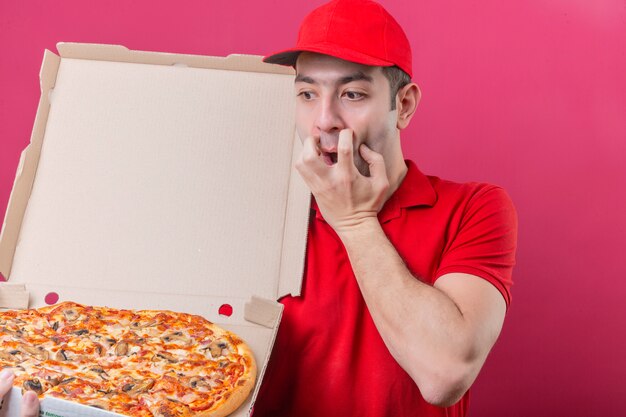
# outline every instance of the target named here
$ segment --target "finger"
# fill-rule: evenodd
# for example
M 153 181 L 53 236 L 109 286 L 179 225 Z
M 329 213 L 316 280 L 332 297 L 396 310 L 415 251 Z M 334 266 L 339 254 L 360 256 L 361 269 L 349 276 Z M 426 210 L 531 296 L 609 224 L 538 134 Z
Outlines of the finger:
M 39 410 L 40 406 L 39 404 L 39 400 L 35 392 L 31 391 L 26 391 L 23 396 L 22 399 L 21 413 L 21 417 L 39 417 Z
M 353 149 L 353 131 L 350 129 L 343 129 L 339 134 L 337 149 L 337 165 L 340 169 L 345 170 L 351 170 L 355 168 L 354 164 Z
M 319 146 L 319 137 L 310 136 L 305 139 L 303 143 L 303 148 L 299 159 L 296 165 L 296 167 L 302 176 L 306 178 L 311 176 L 313 174 L 322 175 L 326 170 L 326 165 L 321 156 L 321 152 Z
M 0 373 L 0 398 L 4 397 L 10 390 L 15 376 L 11 369 L 3 369 Z
M 303 148 L 302 153 L 305 154 L 303 153 L 314 155 L 318 155 L 318 157 L 321 153 L 319 146 L 320 138 L 316 136 L 310 136 L 306 138 L 305 138 L 303 142 Z
M 370 149 L 367 145 L 361 144 L 359 151 L 363 159 L 367 162 L 369 166 L 370 176 L 375 179 L 382 178 L 386 178 L 386 170 L 385 166 L 384 159 L 382 155 Z

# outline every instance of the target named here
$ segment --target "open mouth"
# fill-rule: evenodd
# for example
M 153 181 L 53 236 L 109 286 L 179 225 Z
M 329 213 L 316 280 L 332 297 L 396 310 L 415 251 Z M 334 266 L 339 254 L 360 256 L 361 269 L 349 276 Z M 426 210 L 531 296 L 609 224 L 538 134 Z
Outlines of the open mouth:
M 324 161 L 327 165 L 331 166 L 337 163 L 337 153 L 335 152 L 322 152 L 322 156 Z

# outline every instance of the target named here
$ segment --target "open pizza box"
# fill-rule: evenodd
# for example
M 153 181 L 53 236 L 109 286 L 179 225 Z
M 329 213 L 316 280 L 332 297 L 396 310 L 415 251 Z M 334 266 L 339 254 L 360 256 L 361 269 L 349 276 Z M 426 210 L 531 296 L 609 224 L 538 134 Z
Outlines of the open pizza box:
M 46 49 L 40 75 L 42 92 L 30 144 L 22 153 L 0 238 L 0 271 L 8 282 L 0 284 L 0 308 L 38 308 L 57 301 L 75 301 L 83 304 L 134 309 L 163 309 L 198 314 L 241 336 L 252 348 L 260 371 L 253 394 L 232 416 L 249 415 L 273 345 L 282 311 L 280 296 L 300 294 L 308 218 L 309 192 L 292 166 L 300 145 L 294 125 L 293 76 L 291 69 L 262 63 L 259 57 L 232 55 L 225 58 L 137 51 L 114 45 L 59 43 L 60 57 Z M 116 414 L 56 399 L 44 399 L 41 415 L 62 417 Z M 15 387 L 0 416 L 18 416 L 20 390 Z

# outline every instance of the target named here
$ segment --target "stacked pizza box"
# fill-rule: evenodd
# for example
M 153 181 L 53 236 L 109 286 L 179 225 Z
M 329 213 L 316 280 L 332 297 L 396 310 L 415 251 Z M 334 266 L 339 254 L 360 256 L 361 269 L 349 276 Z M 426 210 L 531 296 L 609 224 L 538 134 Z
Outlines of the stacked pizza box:
M 42 93 L 30 143 L 22 154 L 0 238 L 0 271 L 14 287 L 0 288 L 0 308 L 39 307 L 58 301 L 72 300 L 84 304 L 129 309 L 165 309 L 200 315 L 241 336 L 252 347 L 260 372 L 255 391 L 233 416 L 248 416 L 272 348 L 282 310 L 277 299 L 286 294 L 299 295 L 305 251 L 309 193 L 292 166 L 300 145 L 294 126 L 292 70 L 261 63 L 260 57 L 244 56 L 214 57 L 135 51 L 120 46 L 58 43 L 58 55 L 46 50 L 40 75 Z M 113 415 L 109 412 L 48 398 L 42 404 L 44 416 Z M 15 415 L 21 393 L 16 387 L 1 411 L 6 416 Z

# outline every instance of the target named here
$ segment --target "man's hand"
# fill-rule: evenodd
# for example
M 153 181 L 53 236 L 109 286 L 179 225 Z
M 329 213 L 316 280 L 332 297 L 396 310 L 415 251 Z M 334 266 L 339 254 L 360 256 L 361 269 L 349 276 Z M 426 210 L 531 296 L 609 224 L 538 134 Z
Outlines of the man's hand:
M 384 203 L 389 184 L 382 155 L 373 151 L 363 143 L 360 147 L 359 152 L 364 161 L 369 165 L 370 176 L 366 177 L 359 172 L 354 163 L 353 132 L 349 129 L 344 129 L 339 134 L 337 149 L 337 163 L 329 166 L 324 160 L 319 144 L 319 137 L 308 137 L 304 142 L 304 146 L 300 159 L 296 162 L 296 167 L 313 194 L 324 218 L 338 234 L 349 230 L 370 219 L 376 219 L 377 215 Z
M 26 391 L 22 397 L 21 412 L 21 417 L 39 417 L 39 403 L 37 395 L 32 391 Z M 9 369 L 5 369 L 0 372 L 0 398 L 3 398 L 11 390 L 13 381 L 15 377 L 14 373 Z

